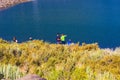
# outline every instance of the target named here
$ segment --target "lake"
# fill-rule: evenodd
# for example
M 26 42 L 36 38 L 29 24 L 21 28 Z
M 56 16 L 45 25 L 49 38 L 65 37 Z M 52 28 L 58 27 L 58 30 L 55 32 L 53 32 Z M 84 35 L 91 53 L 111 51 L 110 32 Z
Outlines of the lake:
M 67 40 L 70 39 L 74 42 L 80 42 L 80 44 L 84 42 L 87 43 L 91 43 L 98 42 L 101 48 L 112 48 L 119 47 L 120 45 L 120 4 L 119 6 L 120 2 L 119 0 L 108 0 L 110 1 L 104 0 L 97 0 L 99 1 L 93 0 L 89 0 L 91 1 L 85 0 L 36 0 L 34 1 L 25 3 L 14 6 L 4 10 L 0 11 L 0 37 L 6 40 L 11 41 L 13 36 L 16 36 L 19 42 L 27 41 L 30 36 L 34 39 L 41 39 L 51 43 L 56 43 L 55 38 L 56 40 L 56 33 L 63 33 L 67 35 Z

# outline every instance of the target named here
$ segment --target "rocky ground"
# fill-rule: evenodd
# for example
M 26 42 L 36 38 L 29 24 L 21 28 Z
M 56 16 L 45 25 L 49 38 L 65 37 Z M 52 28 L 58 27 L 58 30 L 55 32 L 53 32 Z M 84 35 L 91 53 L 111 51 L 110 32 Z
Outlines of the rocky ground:
M 47 79 L 41 78 L 38 76 L 34 74 L 29 74 L 19 79 L 16 80 L 45 80 Z
M 31 0 L 0 0 L 0 9 L 3 9 L 17 4 L 30 1 Z

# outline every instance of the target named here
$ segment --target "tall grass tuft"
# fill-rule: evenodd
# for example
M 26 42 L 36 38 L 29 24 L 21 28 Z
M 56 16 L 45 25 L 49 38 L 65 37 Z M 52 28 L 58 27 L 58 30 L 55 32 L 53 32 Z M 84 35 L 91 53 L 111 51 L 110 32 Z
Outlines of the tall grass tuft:
M 17 66 L 13 66 L 9 64 L 8 65 L 2 64 L 0 64 L 0 74 L 3 74 L 5 79 L 15 80 L 23 76 L 23 74 L 22 74 Z

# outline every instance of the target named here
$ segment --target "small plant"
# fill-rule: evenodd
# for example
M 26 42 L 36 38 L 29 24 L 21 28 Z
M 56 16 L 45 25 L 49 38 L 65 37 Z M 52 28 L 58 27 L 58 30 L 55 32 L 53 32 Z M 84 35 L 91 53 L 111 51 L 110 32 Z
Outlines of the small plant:
M 20 71 L 18 67 L 10 65 L 11 64 L 5 65 L 6 64 L 2 65 L 4 64 L 0 64 L 0 74 L 5 77 L 1 77 L 3 78 L 13 80 L 15 80 L 23 76 L 23 75 Z

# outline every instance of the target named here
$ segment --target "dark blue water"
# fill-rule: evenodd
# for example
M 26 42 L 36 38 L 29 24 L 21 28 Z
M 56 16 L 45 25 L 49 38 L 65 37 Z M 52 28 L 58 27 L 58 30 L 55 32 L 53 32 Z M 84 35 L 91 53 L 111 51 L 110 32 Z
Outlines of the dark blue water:
M 98 42 L 100 46 L 100 47 L 104 48 L 108 47 L 110 48 L 114 48 L 120 46 L 120 1 L 118 0 L 37 0 L 35 1 L 17 5 L 8 9 L 1 11 L 0 12 L 0 37 L 7 40 L 11 41 L 13 36 L 16 36 L 19 42 L 27 41 L 30 36 L 31 36 L 35 39 L 42 39 L 49 42 L 54 43 L 55 43 L 56 32 L 67 34 L 67 40 L 71 38 L 73 42 L 78 42 L 83 43 L 81 42 L 90 43 Z

